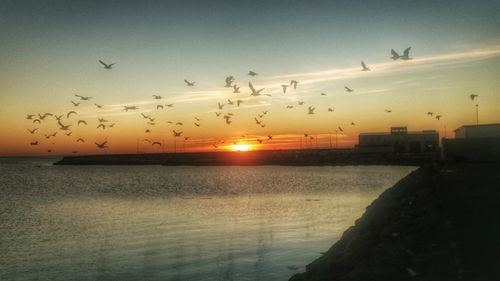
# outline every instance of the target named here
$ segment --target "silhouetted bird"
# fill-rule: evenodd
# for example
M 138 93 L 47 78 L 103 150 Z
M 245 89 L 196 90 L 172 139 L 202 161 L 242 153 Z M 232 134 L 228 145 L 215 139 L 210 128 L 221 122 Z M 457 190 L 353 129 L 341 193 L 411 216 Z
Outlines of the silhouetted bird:
M 299 82 L 295 80 L 291 80 L 290 82 L 290 86 L 293 86 L 294 89 L 296 89 Z
M 187 86 L 194 86 L 196 82 L 195 81 L 191 82 L 186 79 L 184 79 L 184 83 L 185 82 Z
M 473 102 L 475 99 L 476 98 L 479 96 L 476 94 L 472 94 L 471 93 L 470 98 Z
M 347 92 L 353 92 L 354 90 L 346 86 L 343 88 L 345 88 Z
M 251 95 L 254 96 L 259 96 L 261 91 L 262 91 L 266 88 L 264 88 L 257 90 L 256 90 L 251 82 L 249 82 L 249 86 L 252 92 Z
M 101 60 L 98 61 L 103 65 L 105 69 L 112 69 L 112 66 L 116 63 L 107 64 Z
M 38 129 L 39 128 L 35 128 L 31 130 L 30 129 L 26 129 L 32 134 L 34 134 Z
M 106 146 L 107 142 L 108 141 L 103 141 L 105 142 L 99 143 L 95 142 L 95 144 L 98 148 L 103 149 L 108 148 L 107 144 Z
M 80 98 L 81 100 L 85 100 L 85 101 L 93 98 L 91 97 L 83 96 L 75 94 L 74 96 Z
M 289 85 L 283 84 L 281 85 L 284 95 L 286 92 L 287 87 L 289 87 Z
M 365 61 L 361 61 L 362 71 L 370 71 L 370 67 L 369 69 L 364 62 Z
M 250 70 L 248 73 L 248 75 L 252 76 L 253 77 L 254 77 L 259 74 L 255 72 Z

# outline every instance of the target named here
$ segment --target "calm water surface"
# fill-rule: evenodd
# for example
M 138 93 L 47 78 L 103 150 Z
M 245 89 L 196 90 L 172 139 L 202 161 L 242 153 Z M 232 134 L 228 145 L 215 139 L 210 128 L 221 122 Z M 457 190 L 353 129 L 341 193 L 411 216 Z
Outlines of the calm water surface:
M 328 249 L 363 212 L 366 206 L 384 190 L 412 171 L 415 167 L 375 166 L 337 167 L 283 167 L 279 166 L 237 167 L 89 166 L 52 166 L 48 159 L 0 159 L 0 280 L 286 280 Z

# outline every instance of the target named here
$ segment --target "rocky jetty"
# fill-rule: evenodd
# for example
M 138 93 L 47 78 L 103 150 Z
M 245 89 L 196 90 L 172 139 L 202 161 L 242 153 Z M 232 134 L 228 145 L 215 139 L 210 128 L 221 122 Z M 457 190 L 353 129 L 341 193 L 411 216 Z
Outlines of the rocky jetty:
M 327 252 L 307 266 L 305 272 L 293 276 L 290 281 L 311 281 L 336 280 L 340 281 L 395 280 L 500 280 L 500 184 L 500 164 L 462 164 L 450 166 L 420 168 L 403 179 L 385 192 L 369 206 L 363 216 L 355 222 Z

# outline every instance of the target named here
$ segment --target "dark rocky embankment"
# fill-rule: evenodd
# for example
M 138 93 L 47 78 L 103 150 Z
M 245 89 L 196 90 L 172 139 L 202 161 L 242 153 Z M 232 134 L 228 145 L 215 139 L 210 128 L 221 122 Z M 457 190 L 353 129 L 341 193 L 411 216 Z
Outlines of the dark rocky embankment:
M 439 167 L 420 168 L 386 191 L 368 207 L 363 216 L 355 222 L 354 226 L 345 231 L 340 240 L 318 259 L 306 266 L 306 272 L 294 275 L 289 281 L 358 280 L 440 280 L 500 280 L 500 241 L 500 164 L 464 164 Z
M 111 154 L 76 156 L 66 156 L 60 161 L 54 164 L 63 165 L 180 165 L 199 166 L 208 165 L 292 165 L 299 166 L 322 165 L 411 165 L 416 166 L 431 162 L 435 160 L 436 154 L 365 153 L 359 153 L 353 150 L 347 149 L 332 150 L 328 149 L 313 149 L 309 150 L 270 150 L 239 152 L 214 152 L 192 153 L 172 153 L 150 154 Z

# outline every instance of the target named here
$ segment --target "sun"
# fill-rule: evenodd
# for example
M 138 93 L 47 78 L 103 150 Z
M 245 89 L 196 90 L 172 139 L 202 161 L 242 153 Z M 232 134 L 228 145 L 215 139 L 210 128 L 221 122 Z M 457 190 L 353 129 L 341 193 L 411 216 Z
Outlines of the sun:
M 233 151 L 248 151 L 250 149 L 250 145 L 248 144 L 234 144 L 236 145 L 232 145 L 232 147 L 231 147 Z

